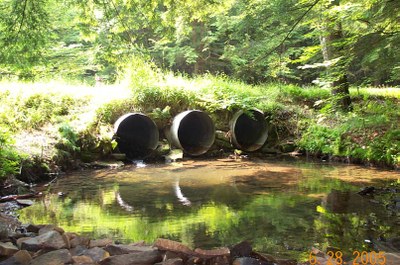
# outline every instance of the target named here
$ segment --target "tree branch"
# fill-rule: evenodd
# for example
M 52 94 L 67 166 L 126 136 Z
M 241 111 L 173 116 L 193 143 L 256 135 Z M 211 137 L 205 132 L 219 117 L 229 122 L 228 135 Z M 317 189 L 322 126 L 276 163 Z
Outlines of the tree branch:
M 312 4 L 311 4 L 307 10 L 301 15 L 293 25 L 289 31 L 280 43 L 275 47 L 267 53 L 263 54 L 252 61 L 251 64 L 252 65 L 272 54 L 274 51 L 284 44 L 286 40 L 290 37 L 291 34 L 298 25 L 311 10 L 322 0 L 317 0 Z
M 18 37 L 22 29 L 22 27 L 24 23 L 26 17 L 26 13 L 27 5 L 28 0 L 24 0 L 24 4 L 22 12 L 22 16 L 19 26 L 19 28 L 14 38 L 14 40 L 18 39 Z

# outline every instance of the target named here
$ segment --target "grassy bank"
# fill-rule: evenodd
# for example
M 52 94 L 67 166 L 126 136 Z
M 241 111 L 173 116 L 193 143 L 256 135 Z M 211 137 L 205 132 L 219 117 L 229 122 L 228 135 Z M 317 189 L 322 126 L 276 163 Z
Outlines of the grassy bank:
M 114 146 L 112 139 L 112 125 L 119 116 L 127 112 L 138 111 L 146 113 L 152 117 L 161 129 L 169 124 L 172 118 L 179 112 L 190 108 L 203 110 L 209 113 L 215 121 L 218 129 L 226 130 L 229 119 L 236 110 L 243 109 L 257 108 L 265 112 L 266 118 L 270 124 L 269 137 L 264 151 L 273 152 L 285 152 L 297 149 L 305 153 L 326 159 L 336 159 L 373 165 L 386 166 L 400 168 L 400 88 L 352 88 L 353 110 L 347 114 L 336 110 L 328 90 L 316 87 L 303 87 L 274 83 L 253 86 L 233 80 L 228 77 L 207 75 L 191 78 L 163 72 L 137 59 L 127 67 L 116 85 L 99 84 L 95 86 L 68 84 L 61 82 L 26 83 L 7 81 L 0 82 L 0 146 L 1 170 L 0 178 L 5 178 L 9 175 L 22 173 L 33 181 L 47 173 L 77 167 L 77 161 L 90 161 L 103 158 L 110 154 Z M 29 169 L 32 163 L 39 165 L 40 170 Z

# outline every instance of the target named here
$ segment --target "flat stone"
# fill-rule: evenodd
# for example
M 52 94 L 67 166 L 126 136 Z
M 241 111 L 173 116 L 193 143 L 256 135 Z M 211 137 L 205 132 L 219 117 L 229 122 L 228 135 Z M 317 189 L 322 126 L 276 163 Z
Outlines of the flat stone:
M 75 237 L 71 239 L 70 240 L 70 247 L 72 248 L 76 247 L 80 245 L 85 246 L 89 246 L 90 239 L 86 237 L 76 236 L 78 237 Z
M 91 264 L 95 263 L 91 257 L 83 255 L 79 256 L 72 256 L 72 260 L 74 264 Z
M 250 255 L 252 252 L 252 248 L 251 244 L 247 241 L 243 241 L 233 246 L 230 251 L 231 253 L 231 257 L 243 257 L 250 256 Z
M 110 244 L 112 245 L 108 245 L 103 249 L 106 250 L 111 256 L 118 255 L 132 253 L 142 252 L 147 251 L 157 250 L 156 248 L 151 246 L 137 245 L 130 244 L 128 245 L 124 245 Z
M 99 239 L 95 240 L 90 240 L 89 244 L 89 248 L 100 247 L 104 247 L 110 244 L 113 244 L 113 241 L 110 239 Z
M 45 225 L 41 227 L 38 232 L 40 236 L 41 235 L 51 231 L 57 231 L 60 235 L 64 234 L 64 230 L 61 228 L 54 225 Z
M 34 203 L 34 201 L 26 199 L 17 199 L 16 201 L 19 205 L 26 206 L 32 206 Z
M 27 265 L 31 262 L 32 258 L 29 252 L 25 250 L 21 250 L 17 252 L 13 256 L 17 262 L 22 265 Z
M 63 238 L 58 231 L 51 231 L 44 234 L 25 240 L 21 243 L 21 249 L 24 249 L 30 251 L 36 251 L 42 249 L 54 250 L 59 249 L 66 248 L 67 246 Z
M 94 247 L 94 248 L 89 249 L 83 252 L 83 255 L 91 257 L 95 262 L 99 262 L 110 256 L 110 254 L 106 251 L 103 249 L 98 247 Z
M 57 250 L 46 253 L 36 258 L 31 261 L 30 265 L 63 265 L 72 262 L 72 258 L 68 250 L 66 249 L 59 249 L 61 250 Z
M 183 253 L 187 255 L 196 255 L 196 253 L 190 249 L 190 248 L 183 244 L 182 243 L 166 239 L 158 238 L 154 244 L 154 246 L 162 250 L 166 250 L 175 252 L 179 252 Z
M 230 255 L 230 251 L 229 248 L 225 247 L 220 247 L 222 248 L 218 248 L 209 250 L 205 250 L 198 248 L 194 251 L 202 256 L 211 257 L 222 256 L 226 256 Z
M 233 261 L 232 265 L 273 265 L 273 263 L 272 263 L 249 257 L 239 257 L 241 258 L 237 258 Z
M 14 245 L 10 242 L 4 243 L 0 242 L 0 256 L 4 256 L 9 257 L 13 255 L 14 253 L 18 252 L 19 249 Z
M 153 264 L 156 265 L 183 265 L 183 260 L 179 258 L 173 258 L 175 259 L 170 259 L 163 262 Z
M 153 265 L 153 264 L 161 261 L 161 253 L 158 251 L 144 251 L 146 252 L 132 253 L 126 254 L 108 257 L 99 263 L 101 265 Z

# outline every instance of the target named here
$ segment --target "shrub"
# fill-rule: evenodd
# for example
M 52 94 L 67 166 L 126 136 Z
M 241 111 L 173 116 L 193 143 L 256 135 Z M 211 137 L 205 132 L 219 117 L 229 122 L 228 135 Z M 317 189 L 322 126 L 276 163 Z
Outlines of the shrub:
M 13 147 L 13 141 L 9 132 L 4 128 L 0 126 L 0 180 L 5 178 L 8 176 L 18 173 L 21 160 L 21 156 Z

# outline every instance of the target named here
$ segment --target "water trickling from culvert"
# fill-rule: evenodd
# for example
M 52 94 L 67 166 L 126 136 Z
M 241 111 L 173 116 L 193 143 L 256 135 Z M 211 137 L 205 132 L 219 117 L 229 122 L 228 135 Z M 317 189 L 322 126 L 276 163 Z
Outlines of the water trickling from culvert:
M 257 250 L 283 257 L 305 258 L 312 245 L 324 250 L 328 247 L 339 248 L 350 256 L 353 250 L 373 250 L 373 243 L 400 237 L 399 212 L 386 210 L 388 202 L 400 194 L 392 193 L 389 197 L 375 196 L 361 196 L 356 193 L 360 188 L 373 185 L 379 187 L 400 177 L 399 172 L 370 169 L 356 166 L 298 162 L 268 161 L 239 161 L 238 160 L 187 161 L 165 165 L 149 165 L 143 168 L 132 165 L 121 169 L 75 172 L 60 179 L 52 185 L 48 194 L 33 206 L 23 209 L 20 213 L 20 220 L 37 224 L 52 223 L 61 226 L 67 231 L 75 232 L 95 237 L 110 237 L 122 243 L 143 240 L 151 242 L 160 236 L 180 241 L 193 247 L 210 248 L 232 244 L 249 239 Z M 60 197 L 56 194 L 62 191 L 66 196 Z

